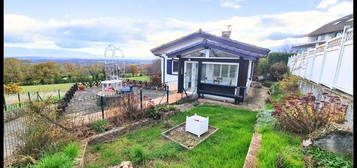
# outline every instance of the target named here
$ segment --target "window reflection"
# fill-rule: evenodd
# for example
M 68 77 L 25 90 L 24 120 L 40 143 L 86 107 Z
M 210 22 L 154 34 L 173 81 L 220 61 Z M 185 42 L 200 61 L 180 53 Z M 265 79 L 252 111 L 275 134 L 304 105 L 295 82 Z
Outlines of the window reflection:
M 214 84 L 229 86 L 237 86 L 238 68 L 238 64 L 217 63 L 216 63 L 202 63 L 201 83 Z

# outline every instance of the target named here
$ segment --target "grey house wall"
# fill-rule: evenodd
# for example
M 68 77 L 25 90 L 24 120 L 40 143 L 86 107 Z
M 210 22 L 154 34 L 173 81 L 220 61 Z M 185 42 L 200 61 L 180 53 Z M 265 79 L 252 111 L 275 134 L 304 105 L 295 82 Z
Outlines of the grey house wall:
M 336 90 L 333 90 L 329 88 L 322 85 L 319 85 L 309 81 L 305 80 L 301 80 L 300 84 L 300 88 L 301 92 L 305 94 L 310 92 L 311 93 L 315 96 L 317 100 L 321 100 L 323 92 L 324 93 L 325 92 L 333 96 L 339 96 L 341 99 L 342 103 L 348 105 L 347 113 L 346 116 L 346 120 L 344 124 L 344 125 L 348 127 L 353 128 L 353 96 Z

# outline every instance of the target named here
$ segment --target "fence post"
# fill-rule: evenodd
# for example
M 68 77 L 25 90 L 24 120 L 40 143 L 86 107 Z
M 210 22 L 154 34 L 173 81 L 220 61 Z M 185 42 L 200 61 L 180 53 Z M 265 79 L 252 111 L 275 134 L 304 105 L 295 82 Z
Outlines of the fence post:
M 167 104 L 169 104 L 169 86 L 167 86 L 166 94 L 167 96 Z
M 104 121 L 104 101 L 103 96 L 100 96 L 101 106 L 102 114 L 102 118 Z
M 140 107 L 142 111 L 143 109 L 143 100 L 142 89 L 140 89 Z
M 28 96 L 30 102 L 31 101 L 30 92 L 28 92 Z
M 58 94 L 59 100 L 61 98 L 60 95 L 60 90 L 58 90 Z
M 20 93 L 18 91 L 18 97 L 19 105 L 21 108 L 21 106 Z
M 5 111 L 7 111 L 7 107 L 5 99 L 5 95 L 3 94 L 4 101 L 4 105 Z

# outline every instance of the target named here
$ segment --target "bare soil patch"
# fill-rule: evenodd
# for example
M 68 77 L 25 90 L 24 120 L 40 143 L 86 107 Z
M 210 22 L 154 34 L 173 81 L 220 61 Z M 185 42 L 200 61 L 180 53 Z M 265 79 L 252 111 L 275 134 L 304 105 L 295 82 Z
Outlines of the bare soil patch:
M 192 149 L 205 140 L 214 133 L 219 129 L 211 126 L 210 125 L 207 132 L 203 134 L 199 137 L 198 136 L 191 133 L 185 131 L 185 127 L 186 123 L 184 122 L 175 127 L 172 128 L 162 133 L 163 136 L 179 144 L 185 148 L 190 150 Z

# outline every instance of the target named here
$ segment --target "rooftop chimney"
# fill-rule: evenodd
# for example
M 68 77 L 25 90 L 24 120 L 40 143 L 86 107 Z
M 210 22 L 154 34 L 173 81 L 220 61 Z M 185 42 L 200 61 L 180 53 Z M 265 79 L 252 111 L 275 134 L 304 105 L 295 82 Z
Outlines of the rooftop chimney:
M 222 37 L 229 38 L 230 38 L 231 32 L 231 25 L 226 26 L 228 27 L 228 30 L 226 31 L 222 31 Z

